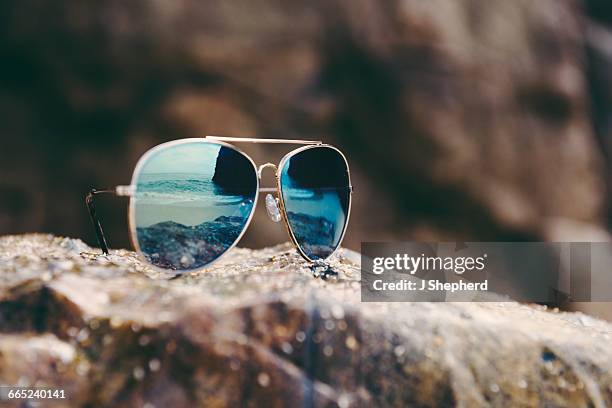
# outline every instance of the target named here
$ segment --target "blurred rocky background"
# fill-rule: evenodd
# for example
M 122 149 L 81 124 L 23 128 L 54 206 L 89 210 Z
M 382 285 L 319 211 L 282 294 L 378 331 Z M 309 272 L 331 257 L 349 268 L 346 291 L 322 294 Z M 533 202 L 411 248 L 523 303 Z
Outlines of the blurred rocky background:
M 612 97 L 612 4 L 606 0 L 456 0 L 248 1 L 53 1 L 22 0 L 0 2 L 0 234 L 38 231 L 83 238 L 92 245 L 96 241 L 82 200 L 88 189 L 128 183 L 138 157 L 155 144 L 173 139 L 209 135 L 320 139 L 344 149 L 349 159 L 355 188 L 353 214 L 344 245 L 357 250 L 361 241 L 429 239 L 578 241 L 607 239 L 611 223 Z M 125 200 L 108 198 L 98 206 L 112 247 L 129 247 Z M 261 247 L 287 240 L 283 226 L 267 221 L 261 205 L 242 246 Z M 257 162 L 278 161 L 290 146 L 244 146 Z

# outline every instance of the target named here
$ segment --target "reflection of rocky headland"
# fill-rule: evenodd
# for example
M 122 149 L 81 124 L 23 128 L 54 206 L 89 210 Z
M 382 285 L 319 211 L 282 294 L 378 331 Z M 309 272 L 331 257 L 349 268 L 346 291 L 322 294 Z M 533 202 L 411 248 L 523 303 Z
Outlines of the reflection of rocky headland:
M 334 250 L 337 244 L 334 239 L 335 235 L 335 224 L 331 221 L 324 217 L 317 216 L 313 216 L 303 213 L 288 212 L 288 219 L 296 239 L 306 254 L 312 258 L 324 258 L 330 255 Z
M 141 249 L 150 262 L 162 268 L 179 269 L 194 269 L 204 266 L 217 257 L 232 245 L 241 232 L 246 219 L 239 216 L 220 216 L 214 220 L 193 226 L 188 226 L 172 221 L 161 222 L 147 227 L 137 228 L 138 241 Z
M 234 150 L 226 147 L 221 147 L 218 154 L 215 166 L 215 171 L 212 180 L 215 185 L 223 194 L 236 195 L 240 195 L 254 197 L 257 184 L 256 175 L 253 166 L 246 157 Z

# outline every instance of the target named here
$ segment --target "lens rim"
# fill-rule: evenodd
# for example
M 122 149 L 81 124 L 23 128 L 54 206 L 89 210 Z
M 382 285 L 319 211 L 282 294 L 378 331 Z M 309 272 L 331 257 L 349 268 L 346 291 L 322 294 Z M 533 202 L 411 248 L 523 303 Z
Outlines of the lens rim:
M 139 259 L 147 264 L 154 270 L 158 272 L 166 273 L 170 272 L 179 275 L 200 271 L 208 268 L 226 255 L 229 251 L 235 247 L 242 238 L 249 226 L 254 216 L 259 196 L 260 181 L 257 172 L 257 167 L 253 159 L 240 149 L 235 146 L 225 142 L 208 140 L 204 138 L 184 138 L 163 143 L 153 147 L 145 152 L 139 159 L 134 169 L 132 176 L 130 185 L 134 193 L 130 196 L 128 212 L 128 223 L 129 235 L 132 246 L 135 250 Z M 173 147 L 194 142 L 213 145 L 222 146 L 231 149 L 247 158 L 253 169 L 253 174 L 256 181 L 256 187 L 254 201 L 248 218 L 242 230 L 232 245 L 216 258 L 208 263 L 195 269 L 183 270 L 178 270 L 162 268 L 153 264 L 147 260 L 138 243 L 135 219 L 135 201 L 137 189 L 137 180 L 144 165 L 154 154 L 166 148 Z
M 344 153 L 337 148 L 331 145 L 322 143 L 320 144 L 304 146 L 291 151 L 284 156 L 279 163 L 276 173 L 276 177 L 278 193 L 282 216 L 287 230 L 293 244 L 303 258 L 312 263 L 320 261 L 325 261 L 335 254 L 342 244 L 350 219 L 352 203 L 352 197 L 353 191 L 350 172 L 350 168 L 348 162 Z M 318 148 L 328 148 L 337 152 L 344 161 L 346 166 L 348 186 L 349 191 L 347 215 L 340 238 L 339 242 L 335 249 L 325 258 L 311 259 L 302 249 L 296 238 L 292 228 L 289 223 L 286 210 L 284 197 L 282 188 L 281 177 L 284 167 L 293 156 L 304 151 Z

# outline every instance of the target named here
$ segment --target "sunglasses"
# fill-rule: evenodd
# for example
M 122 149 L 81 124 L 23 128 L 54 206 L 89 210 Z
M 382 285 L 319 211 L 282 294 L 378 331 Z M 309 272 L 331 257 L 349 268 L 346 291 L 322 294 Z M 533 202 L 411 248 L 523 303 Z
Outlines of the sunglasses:
M 91 190 L 85 199 L 100 248 L 108 255 L 108 244 L 94 207 L 94 197 L 99 194 L 109 193 L 130 198 L 128 223 L 132 245 L 145 261 L 157 268 L 182 273 L 199 270 L 211 265 L 237 244 L 250 224 L 260 193 L 265 193 L 265 205 L 269 218 L 275 222 L 284 221 L 291 241 L 305 260 L 317 264 L 325 261 L 338 249 L 344 236 L 350 213 L 352 189 L 348 164 L 342 152 L 336 148 L 318 141 L 243 138 L 208 136 L 204 138 L 181 139 L 161 144 L 147 151 L 138 161 L 130 185 L 103 190 Z M 231 143 L 297 144 L 303 146 L 287 153 L 277 166 L 269 162 L 257 167 L 253 160 Z M 262 189 L 259 184 L 264 169 L 273 169 L 276 177 L 276 187 Z

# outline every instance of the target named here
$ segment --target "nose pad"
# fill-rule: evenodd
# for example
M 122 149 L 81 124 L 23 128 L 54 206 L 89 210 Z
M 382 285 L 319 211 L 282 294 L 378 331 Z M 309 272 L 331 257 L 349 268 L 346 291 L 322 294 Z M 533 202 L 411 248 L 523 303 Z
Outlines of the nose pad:
M 274 222 L 281 222 L 281 214 L 278 205 L 278 200 L 273 195 L 268 193 L 266 196 L 265 201 L 267 213 L 270 219 Z
M 277 169 L 276 165 L 268 162 L 260 166 L 259 167 L 257 171 L 258 178 L 261 180 L 263 171 L 266 168 L 274 168 L 275 174 L 277 170 Z

